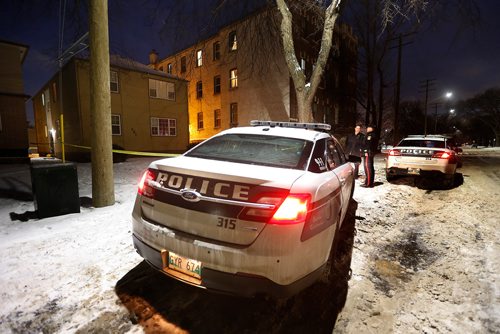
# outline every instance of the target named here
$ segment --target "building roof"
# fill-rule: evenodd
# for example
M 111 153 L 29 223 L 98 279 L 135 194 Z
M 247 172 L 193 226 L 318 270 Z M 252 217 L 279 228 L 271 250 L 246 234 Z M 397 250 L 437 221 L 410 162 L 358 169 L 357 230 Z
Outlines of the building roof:
M 13 46 L 18 47 L 20 54 L 20 63 L 22 64 L 24 61 L 26 57 L 27 53 L 29 49 L 29 46 L 22 44 L 17 43 L 5 40 L 0 40 L 0 44 L 4 44 Z
M 123 57 L 119 55 L 112 54 L 110 57 L 110 66 L 112 66 L 145 73 L 152 74 L 169 78 L 185 81 L 185 80 L 176 76 L 166 73 L 162 71 L 156 70 L 144 64 L 129 58 Z M 84 58 L 87 60 L 89 58 Z

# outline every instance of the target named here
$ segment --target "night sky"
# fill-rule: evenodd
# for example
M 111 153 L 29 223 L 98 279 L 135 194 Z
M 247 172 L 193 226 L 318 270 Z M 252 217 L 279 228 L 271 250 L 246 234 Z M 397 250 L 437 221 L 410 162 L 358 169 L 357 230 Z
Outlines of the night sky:
M 431 97 L 436 99 L 447 91 L 453 91 L 455 99 L 465 99 L 482 92 L 488 88 L 500 86 L 500 21 L 497 16 L 500 11 L 500 0 L 477 0 L 481 13 L 481 25 L 473 29 L 460 29 L 460 25 L 449 17 L 432 29 L 423 30 L 409 39 L 413 43 L 403 48 L 402 99 L 423 99 L 421 82 L 427 79 L 435 79 Z M 148 53 L 155 48 L 162 58 L 173 52 L 180 50 L 229 20 L 224 14 L 211 15 L 207 8 L 196 5 L 203 2 L 206 6 L 216 1 L 182 1 L 183 8 L 189 14 L 182 14 L 170 6 L 181 3 L 177 1 L 110 1 L 109 9 L 110 15 L 110 51 L 144 63 L 148 63 Z M 33 96 L 57 71 L 57 61 L 59 20 L 58 22 L 59 1 L 26 1 L 20 0 L 3 3 L 0 15 L 0 39 L 30 46 L 23 68 L 24 72 L 25 92 Z M 86 17 L 81 15 L 66 18 L 65 47 L 69 46 L 86 31 Z M 226 9 L 226 13 L 243 12 L 248 9 L 236 1 Z M 189 12 L 198 17 L 206 17 L 205 21 L 190 19 Z M 180 20 L 190 28 L 179 29 L 177 24 Z M 27 106 L 28 118 L 32 119 L 31 106 Z M 256 6 L 258 2 L 252 2 L 252 7 Z

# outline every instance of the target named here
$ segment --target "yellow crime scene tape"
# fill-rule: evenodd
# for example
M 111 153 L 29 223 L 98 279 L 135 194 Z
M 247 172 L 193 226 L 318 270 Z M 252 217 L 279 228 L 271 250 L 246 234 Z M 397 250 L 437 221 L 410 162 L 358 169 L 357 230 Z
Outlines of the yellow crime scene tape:
M 146 152 L 133 151 L 123 150 L 113 149 L 112 152 L 117 153 L 127 154 L 129 155 L 148 156 L 169 157 L 174 157 L 179 155 L 180 154 L 166 153 Z M 65 146 L 69 146 L 79 148 L 91 150 L 91 147 L 84 146 L 72 144 L 64 143 Z

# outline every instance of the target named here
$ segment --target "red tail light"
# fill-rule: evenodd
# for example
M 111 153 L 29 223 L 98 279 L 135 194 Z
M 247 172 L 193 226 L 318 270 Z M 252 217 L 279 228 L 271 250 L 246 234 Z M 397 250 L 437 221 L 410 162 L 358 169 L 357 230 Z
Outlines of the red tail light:
M 153 172 L 149 170 L 145 171 L 138 185 L 138 193 L 144 196 L 148 197 L 152 197 L 153 195 L 153 190 L 151 186 L 149 186 L 149 181 L 155 179 L 155 176 Z
M 401 156 L 401 152 L 398 150 L 391 149 L 389 152 L 389 155 L 392 156 Z
M 447 159 L 448 159 L 449 163 L 451 164 L 455 164 L 458 162 L 457 157 L 457 155 L 453 152 L 449 153 L 444 151 L 440 151 L 433 154 L 432 158 Z
M 274 209 L 246 208 L 239 216 L 240 219 L 248 220 L 271 223 L 272 224 L 289 224 L 300 223 L 304 221 L 308 213 L 311 199 L 310 194 L 298 194 L 276 193 L 263 195 L 255 202 L 262 204 L 270 204 L 275 206 Z
M 311 197 L 309 194 L 290 194 L 283 202 L 275 213 L 269 223 L 282 224 L 287 224 L 300 223 L 305 221 L 309 208 Z
M 435 153 L 432 156 L 432 158 L 437 158 L 446 159 L 450 158 L 451 155 L 448 153 L 443 151 L 439 151 Z

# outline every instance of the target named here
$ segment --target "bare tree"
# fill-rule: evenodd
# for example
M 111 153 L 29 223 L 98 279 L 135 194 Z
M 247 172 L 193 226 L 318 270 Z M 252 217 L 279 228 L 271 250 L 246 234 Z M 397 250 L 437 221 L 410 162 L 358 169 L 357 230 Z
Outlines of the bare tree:
M 341 0 L 334 0 L 325 8 L 321 44 L 317 59 L 309 82 L 306 82 L 306 76 L 297 59 L 294 45 L 292 23 L 292 14 L 285 0 L 276 0 L 277 7 L 282 17 L 281 24 L 281 33 L 284 55 L 290 74 L 294 84 L 297 100 L 298 116 L 299 121 L 309 122 L 313 120 L 312 109 L 313 99 L 318 87 L 329 56 L 332 43 L 332 39 L 335 23 L 339 14 L 339 7 Z M 318 1 L 318 5 L 322 6 L 322 1 Z

